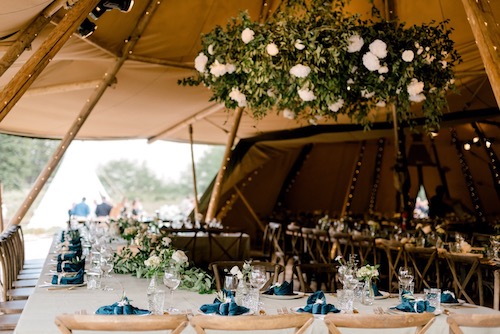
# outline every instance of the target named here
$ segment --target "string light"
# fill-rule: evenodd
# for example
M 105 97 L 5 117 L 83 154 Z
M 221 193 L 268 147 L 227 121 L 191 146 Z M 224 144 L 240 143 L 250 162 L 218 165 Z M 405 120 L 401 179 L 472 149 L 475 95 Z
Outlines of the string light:
M 381 167 L 384 150 L 386 141 L 383 137 L 378 140 L 378 145 L 377 152 L 375 160 L 374 181 L 370 197 L 369 208 L 370 211 L 374 211 L 380 182 L 381 178 Z
M 348 198 L 346 202 L 346 213 L 349 212 L 350 207 L 351 209 L 352 200 L 354 196 L 354 192 L 355 188 L 358 178 L 357 176 L 359 175 L 362 164 L 362 161 L 364 157 L 364 153 L 366 148 L 366 141 L 363 141 L 361 145 L 359 156 L 356 165 L 351 181 L 351 184 L 348 195 Z

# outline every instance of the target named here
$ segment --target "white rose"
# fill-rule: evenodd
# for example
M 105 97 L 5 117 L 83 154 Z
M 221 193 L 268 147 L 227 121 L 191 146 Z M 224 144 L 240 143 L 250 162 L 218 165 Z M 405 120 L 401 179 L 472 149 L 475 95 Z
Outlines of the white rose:
M 348 45 L 348 52 L 351 53 L 357 52 L 361 50 L 361 49 L 364 44 L 363 38 L 358 35 L 359 34 L 353 34 L 348 40 L 349 44 Z
M 375 71 L 379 69 L 381 67 L 380 64 L 378 57 L 374 54 L 370 52 L 368 52 L 364 54 L 362 59 L 363 61 L 363 65 L 370 71 Z
M 206 65 L 208 61 L 208 58 L 204 53 L 200 52 L 198 56 L 195 59 L 195 69 L 201 73 L 203 73 L 205 70 Z
M 274 56 L 278 54 L 279 52 L 279 50 L 276 44 L 275 43 L 271 43 L 266 46 L 266 51 L 269 55 Z
M 172 255 L 172 259 L 178 263 L 184 263 L 188 262 L 188 258 L 185 253 L 181 250 L 176 250 Z
M 148 267 L 158 267 L 160 265 L 161 261 L 159 257 L 155 255 L 152 255 L 154 256 L 150 256 L 146 261 L 145 259 L 144 264 Z
M 329 108 L 332 112 L 336 112 L 342 108 L 344 104 L 344 101 L 341 97 L 340 99 L 335 102 L 336 103 L 331 104 L 328 106 Z
M 386 66 L 382 66 L 378 69 L 378 73 L 380 74 L 384 74 L 389 72 L 389 68 Z
M 234 72 L 235 72 L 236 68 L 235 65 L 231 64 L 226 64 L 225 66 L 226 72 L 230 74 Z
M 426 98 L 424 94 L 419 94 L 411 96 L 409 98 L 410 101 L 418 103 L 424 101 Z
M 241 35 L 242 41 L 246 44 L 247 44 L 253 40 L 255 32 L 252 30 L 248 28 L 244 29 Z
M 232 90 L 230 94 L 229 95 L 230 98 L 235 101 L 238 102 L 238 106 L 240 107 L 244 107 L 247 105 L 246 100 L 246 96 L 242 93 L 236 88 L 232 88 Z
M 303 50 L 305 47 L 305 46 L 300 39 L 297 39 L 294 45 L 295 48 L 299 50 Z
M 402 59 L 406 62 L 411 62 L 414 58 L 414 52 L 411 50 L 405 50 L 402 54 Z
M 211 44 L 209 45 L 207 50 L 210 55 L 214 55 L 214 48 L 213 44 Z
M 163 237 L 162 240 L 162 244 L 167 247 L 169 246 L 171 242 L 171 238 L 167 237 Z
M 284 109 L 283 112 L 283 117 L 289 119 L 295 119 L 295 113 L 292 111 L 288 109 Z
M 298 89 L 298 93 L 300 98 L 304 101 L 306 102 L 308 101 L 312 101 L 316 99 L 316 97 L 312 91 L 306 88 L 301 88 L 303 89 Z
M 386 43 L 378 39 L 377 39 L 370 44 L 369 47 L 370 52 L 372 53 L 380 59 L 382 59 L 386 57 L 387 55 L 387 47 Z
M 224 75 L 225 73 L 226 75 L 226 66 L 225 64 L 221 64 L 216 60 L 210 67 L 210 73 L 216 77 L 219 77 Z
M 308 76 L 311 71 L 310 67 L 305 65 L 299 64 L 298 64 L 289 69 L 289 73 L 293 76 L 300 78 L 304 78 Z
M 419 81 L 415 78 L 412 78 L 410 83 L 407 87 L 407 91 L 410 96 L 414 96 L 419 94 L 423 91 L 424 87 L 424 83 Z

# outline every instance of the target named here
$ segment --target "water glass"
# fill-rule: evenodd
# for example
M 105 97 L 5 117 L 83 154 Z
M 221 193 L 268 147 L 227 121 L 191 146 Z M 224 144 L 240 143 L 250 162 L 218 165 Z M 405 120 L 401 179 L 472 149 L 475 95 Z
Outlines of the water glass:
M 353 311 L 354 291 L 349 289 L 338 289 L 337 292 L 337 297 L 339 305 L 339 309 L 345 313 L 353 313 Z
M 165 300 L 165 290 L 162 290 L 158 289 L 153 292 L 154 293 L 148 294 L 148 301 L 149 311 L 154 315 L 163 315 L 164 311 L 163 312 Z
M 255 287 L 256 286 L 249 285 L 248 287 L 247 294 L 243 295 L 241 299 L 241 305 L 246 307 L 255 312 L 255 314 L 258 314 L 259 308 L 259 299 L 260 295 L 259 288 Z
M 405 294 L 409 294 L 413 295 L 414 293 L 414 282 L 406 283 L 400 281 L 399 284 L 399 297 L 398 295 L 399 302 L 402 302 L 402 295 Z
M 424 294 L 425 298 L 429 303 L 429 305 L 435 307 L 436 310 L 439 310 L 440 308 L 441 293 L 441 289 L 435 288 L 431 288 L 429 289 L 424 289 Z
M 238 279 L 236 276 L 232 275 L 226 275 L 224 279 L 224 288 L 228 291 L 232 291 L 234 296 L 234 294 L 237 288 L 238 283 Z
M 100 272 L 89 271 L 88 273 L 87 271 L 87 289 L 94 290 L 99 290 L 101 287 L 101 277 Z

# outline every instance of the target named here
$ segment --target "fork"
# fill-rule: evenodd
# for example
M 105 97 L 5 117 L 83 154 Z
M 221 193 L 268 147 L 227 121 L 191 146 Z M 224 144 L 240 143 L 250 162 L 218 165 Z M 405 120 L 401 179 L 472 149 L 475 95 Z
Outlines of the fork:
M 287 308 L 286 307 L 282 307 L 283 314 L 288 314 L 289 313 Z

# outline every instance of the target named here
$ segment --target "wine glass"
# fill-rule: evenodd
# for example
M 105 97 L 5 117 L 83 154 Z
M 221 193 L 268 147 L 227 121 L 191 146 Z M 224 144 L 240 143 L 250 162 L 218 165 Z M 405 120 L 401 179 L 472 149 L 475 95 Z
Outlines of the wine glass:
M 180 274 L 176 266 L 174 265 L 170 265 L 165 268 L 164 273 L 163 282 L 165 286 L 169 289 L 170 293 L 170 304 L 168 310 L 170 312 L 172 312 L 179 311 L 173 307 L 173 295 L 175 290 L 179 286 L 181 281 Z
M 413 268 L 405 266 L 401 266 L 400 268 L 399 266 L 398 275 L 399 281 L 406 287 L 408 286 L 412 283 L 414 278 L 413 273 Z
M 101 253 L 100 262 L 100 270 L 102 274 L 103 281 L 112 278 L 110 274 L 114 267 L 113 256 L 112 254 L 104 252 L 105 253 Z M 102 290 L 109 291 L 115 290 L 110 286 L 105 284 Z
M 230 291 L 232 292 L 233 296 L 235 296 L 235 292 L 237 288 L 238 282 L 238 278 L 234 275 L 226 275 L 224 279 L 224 286 L 225 290 Z
M 267 281 L 267 276 L 266 269 L 264 266 L 260 266 L 256 265 L 258 266 L 253 266 L 251 274 L 251 283 L 252 285 L 260 290 L 264 287 Z

